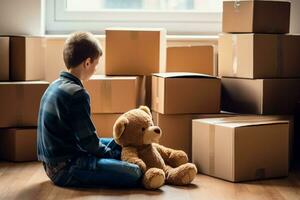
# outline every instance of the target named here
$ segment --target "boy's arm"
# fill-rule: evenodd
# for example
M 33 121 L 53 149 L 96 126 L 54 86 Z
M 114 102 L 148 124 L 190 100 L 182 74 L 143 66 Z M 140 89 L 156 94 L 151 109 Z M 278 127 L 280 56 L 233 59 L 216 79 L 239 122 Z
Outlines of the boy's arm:
M 70 112 L 72 128 L 74 132 L 77 142 L 78 146 L 81 150 L 94 155 L 98 157 L 113 158 L 117 158 L 120 156 L 115 152 L 105 145 L 101 143 L 96 133 L 96 130 L 90 117 L 90 100 L 89 96 L 85 90 L 80 90 L 74 94 L 71 108 Z

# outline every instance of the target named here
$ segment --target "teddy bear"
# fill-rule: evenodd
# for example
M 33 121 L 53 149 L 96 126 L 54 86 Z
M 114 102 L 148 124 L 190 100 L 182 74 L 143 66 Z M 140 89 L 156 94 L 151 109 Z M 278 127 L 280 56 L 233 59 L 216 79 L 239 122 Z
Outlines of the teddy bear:
M 157 189 L 166 183 L 166 184 L 177 185 L 186 185 L 191 183 L 197 174 L 197 169 L 195 165 L 191 163 L 188 163 L 188 159 L 187 155 L 184 151 L 171 149 L 159 144 L 159 139 L 163 133 L 160 127 L 154 125 L 150 109 L 146 106 L 140 106 L 139 108 L 130 110 L 119 117 L 116 121 L 113 127 L 113 136 L 116 143 L 122 146 L 121 160 L 138 165 L 143 173 L 143 178 L 142 182 L 144 187 L 151 190 Z

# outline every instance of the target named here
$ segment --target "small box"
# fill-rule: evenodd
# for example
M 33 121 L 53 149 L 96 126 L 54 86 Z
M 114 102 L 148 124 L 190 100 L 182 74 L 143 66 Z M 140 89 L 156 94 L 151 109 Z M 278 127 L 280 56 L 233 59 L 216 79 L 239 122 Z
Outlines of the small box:
M 140 29 L 118 28 L 112 28 L 106 30 L 105 50 L 105 75 L 150 75 L 154 73 L 160 72 L 161 69 L 165 69 L 166 65 L 166 33 L 165 29 Z
M 90 80 L 84 82 L 84 86 L 90 95 L 91 105 L 91 113 L 121 113 L 126 112 L 131 109 L 139 107 L 139 105 L 143 105 L 145 101 L 145 82 L 143 82 L 143 78 L 138 76 L 115 76 L 93 75 Z
M 188 155 L 191 160 L 192 158 L 192 119 L 209 118 L 224 117 L 235 116 L 231 114 L 221 114 L 223 113 L 217 114 L 169 114 L 171 115 L 161 114 L 156 112 L 152 112 L 154 124 L 160 127 L 162 131 L 162 136 L 160 139 L 159 143 L 167 147 L 171 148 L 185 151 Z
M 220 102 L 221 84 L 220 79 L 210 76 L 201 74 L 193 73 L 173 73 L 158 73 L 153 75 L 152 80 L 152 109 L 157 112 L 164 114 L 185 114 L 198 113 L 220 113 Z
M 216 67 L 214 51 L 214 46 L 210 45 L 204 45 L 202 46 L 180 46 L 168 47 L 167 50 L 167 63 L 166 72 L 190 72 L 206 74 L 211 75 L 215 75 L 215 70 L 216 72 L 215 65 Z
M 241 119 L 238 117 L 231 117 L 229 118 L 201 119 L 193 120 L 193 141 L 197 141 L 197 151 L 193 153 L 195 163 L 200 173 L 202 173 L 230 181 L 237 182 L 278 177 L 288 176 L 289 140 L 289 121 L 272 120 L 250 119 Z
M 15 81 L 39 80 L 44 80 L 45 56 L 46 43 L 44 38 L 40 37 L 30 36 L 11 36 L 10 39 L 10 80 Z
M 92 114 L 92 120 L 96 129 L 98 137 L 105 138 L 113 138 L 113 128 L 114 124 L 118 118 L 118 117 L 122 115 L 121 113 L 119 114 Z
M 294 113 L 296 108 L 296 104 L 300 99 L 300 79 L 248 79 L 226 78 L 222 78 L 222 110 L 232 112 L 250 114 L 272 114 L 277 115 L 281 114 L 286 115 Z
M 44 81 L 28 81 L 24 82 L 0 82 L 0 92 L 1 96 L 0 111 L 1 115 L 0 116 L 0 128 L 9 127 L 18 127 L 33 126 L 37 126 L 37 122 L 40 103 L 42 96 L 49 85 L 49 83 Z
M 37 132 L 36 128 L 11 128 L 7 129 L 0 129 L 0 158 L 3 159 L 11 161 L 17 161 L 21 162 L 24 161 L 33 161 L 37 160 Z
M 5 37 L 1 36 L 0 39 L 0 81 L 8 81 L 9 79 L 9 37 Z
M 223 32 L 236 33 L 288 33 L 290 24 L 290 2 L 263 1 L 249 0 L 251 1 L 223 1 Z
M 255 78 L 300 78 L 300 70 L 299 66 L 300 60 L 298 53 L 300 50 L 300 35 L 258 34 L 221 34 L 219 40 L 219 76 L 224 77 Z

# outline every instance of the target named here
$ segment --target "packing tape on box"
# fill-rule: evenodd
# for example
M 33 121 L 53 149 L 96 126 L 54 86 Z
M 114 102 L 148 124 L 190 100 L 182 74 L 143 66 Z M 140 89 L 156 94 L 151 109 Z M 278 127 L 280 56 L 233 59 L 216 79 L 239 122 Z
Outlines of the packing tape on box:
M 102 93 L 101 97 L 103 94 L 103 99 L 100 99 L 101 102 L 100 103 L 101 106 L 100 107 L 103 112 L 107 112 L 106 111 L 110 112 L 112 108 L 112 88 L 111 81 L 113 80 L 103 80 L 103 83 L 101 85 L 101 90 L 100 92 Z
M 235 9 L 239 9 L 240 5 L 241 5 L 240 0 L 235 0 L 234 4 L 233 4 Z
M 283 37 L 279 35 L 277 36 L 276 37 L 277 47 L 277 51 L 276 68 L 276 74 L 277 76 L 281 77 L 283 70 L 283 43 L 282 41 Z
M 25 91 L 24 93 L 25 87 L 25 85 L 23 84 L 17 84 L 16 87 L 16 91 L 15 89 L 16 95 L 16 111 L 15 116 L 16 114 L 16 126 L 21 126 L 24 122 L 24 114 L 25 116 L 23 105 L 24 107 L 23 101 L 24 103 Z
M 238 63 L 238 59 L 237 52 L 238 54 L 237 41 L 237 35 L 234 35 L 233 33 L 232 38 L 232 71 L 235 77 L 237 74 Z
M 209 174 L 214 175 L 215 173 L 215 125 L 211 125 L 213 124 L 209 125 Z

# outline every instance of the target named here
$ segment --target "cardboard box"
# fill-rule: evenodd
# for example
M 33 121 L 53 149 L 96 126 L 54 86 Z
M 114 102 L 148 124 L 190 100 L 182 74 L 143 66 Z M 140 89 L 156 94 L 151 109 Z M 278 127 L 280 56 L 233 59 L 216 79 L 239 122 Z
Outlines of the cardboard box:
M 145 105 L 145 83 L 143 77 L 133 76 L 114 76 L 94 75 L 89 81 L 85 81 L 84 85 L 86 89 L 90 95 L 91 105 L 91 113 L 120 113 L 127 112 L 128 110 L 136 108 L 141 105 Z
M 113 136 L 113 126 L 118 117 L 122 115 L 123 114 L 92 114 L 92 120 L 97 131 L 97 133 L 98 137 L 105 138 L 112 138 Z
M 8 81 L 9 79 L 9 37 L 2 37 L 1 35 L 0 40 L 0 81 Z
M 25 82 L 0 82 L 0 92 L 1 96 L 0 111 L 1 115 L 0 116 L 0 128 L 7 127 L 18 127 L 33 126 L 37 126 L 38 110 L 39 112 L 40 101 L 43 94 L 47 88 L 49 84 L 48 82 L 40 81 L 29 81 Z
M 234 116 L 231 114 L 175 114 L 177 115 L 171 114 L 172 115 L 161 114 L 156 112 L 152 112 L 154 124 L 160 127 L 162 131 L 162 136 L 159 143 L 166 146 L 171 148 L 185 151 L 188 155 L 190 160 L 192 157 L 192 119 L 208 118 L 225 117 Z
M 11 161 L 33 161 L 37 160 L 37 132 L 36 128 L 26 128 L 28 129 L 22 128 L 18 129 L 14 128 L 11 128 L 7 129 L 0 129 L 0 158 L 3 159 Z
M 288 176 L 289 129 L 289 125 L 288 121 L 252 119 L 239 119 L 239 117 L 231 117 L 229 118 L 203 119 L 193 120 L 193 140 L 198 141 L 197 154 L 197 158 L 195 163 L 198 168 L 199 172 L 230 181 L 236 182 L 277 177 Z
M 223 20 L 222 22 L 223 26 L 223 32 L 238 33 L 288 33 L 290 24 L 290 2 L 261 1 L 252 0 L 248 1 L 223 1 Z
M 214 47 L 211 45 L 204 45 L 202 46 L 182 46 L 168 47 L 167 50 L 167 63 L 166 72 L 190 72 L 206 74 L 210 75 L 214 75 L 216 63 L 215 64 L 214 53 Z
M 46 46 L 45 39 L 41 37 L 25 36 L 11 36 L 10 39 L 10 80 L 16 81 L 37 80 L 44 80 L 45 56 L 45 48 Z
M 222 78 L 222 110 L 227 111 L 239 113 L 254 114 L 273 114 L 277 115 L 281 114 L 285 115 L 289 114 L 293 114 L 295 112 L 296 104 L 300 99 L 300 79 L 246 79 L 226 78 Z
M 300 77 L 300 67 L 299 69 L 300 58 L 297 52 L 300 52 L 300 35 L 251 34 L 221 34 L 219 40 L 219 76 L 226 77 L 252 78 L 293 78 Z
M 166 65 L 166 31 L 163 29 L 146 29 L 112 28 L 106 30 L 105 51 L 106 49 L 105 60 L 105 75 L 150 75 L 154 73 L 160 72 L 160 69 L 165 69 Z
M 205 76 L 200 74 L 194 73 L 158 73 L 153 75 L 152 80 L 152 109 L 157 112 L 164 114 L 205 113 L 220 113 L 220 94 L 221 86 L 220 79 L 210 76 Z

